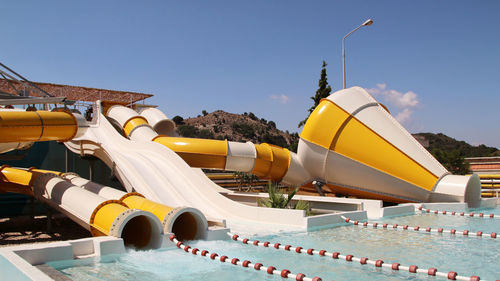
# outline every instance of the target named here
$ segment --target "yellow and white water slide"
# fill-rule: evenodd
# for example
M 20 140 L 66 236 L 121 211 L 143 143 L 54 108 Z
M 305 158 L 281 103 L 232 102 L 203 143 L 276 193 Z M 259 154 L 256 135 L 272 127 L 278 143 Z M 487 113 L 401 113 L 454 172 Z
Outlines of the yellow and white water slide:
M 95 115 L 94 120 L 88 124 L 85 134 L 65 143 L 70 150 L 81 155 L 92 155 L 97 157 L 109 166 L 128 192 L 139 192 L 148 199 L 169 206 L 184 206 L 199 209 L 209 221 L 224 224 L 232 229 L 246 231 L 250 225 L 255 230 L 294 230 L 307 229 L 307 220 L 303 211 L 254 207 L 236 202 L 219 193 L 220 190 L 212 188 L 215 184 L 197 169 L 193 169 L 175 152 L 161 144 L 150 140 L 132 139 L 125 138 L 108 120 L 102 113 Z M 133 130 L 138 132 L 144 129 L 149 129 L 153 134 L 154 132 L 148 125 L 139 127 Z M 98 102 L 93 112 L 101 112 L 100 106 Z M 126 109 L 125 107 L 115 107 Z
M 172 132 L 172 124 L 166 126 L 168 119 L 159 110 L 151 108 L 143 111 L 140 115 L 131 109 L 120 106 L 112 106 L 106 114 L 123 128 L 123 134 L 132 140 L 143 141 L 149 140 L 163 145 L 174 151 L 192 167 L 217 169 L 248 172 L 263 178 L 299 186 L 313 181 L 324 182 L 326 188 L 338 193 L 355 195 L 366 198 L 373 198 L 396 202 L 467 202 L 471 206 L 477 206 L 480 201 L 480 183 L 477 175 L 467 176 L 452 175 L 395 120 L 382 105 L 381 105 L 362 88 L 355 87 L 335 93 L 323 100 L 309 118 L 301 134 L 297 154 L 273 145 L 171 137 L 171 133 L 159 135 L 152 128 L 169 128 L 168 132 Z
M 477 206 L 480 201 L 480 182 L 477 175 L 467 176 L 452 175 L 391 116 L 388 111 L 363 89 L 358 87 L 338 91 L 322 101 L 309 118 L 302 132 L 298 148 L 298 157 L 313 177 L 324 181 L 333 189 L 348 194 L 377 196 L 381 199 L 399 202 L 467 202 L 471 206 Z
M 39 171 L 32 169 L 28 170 L 3 166 L 0 169 L 0 190 L 4 192 L 12 192 L 30 195 L 54 208 L 91 232 L 93 236 L 108 235 L 123 238 L 125 245 L 132 246 L 142 249 L 159 248 L 162 244 L 162 229 L 160 221 L 152 213 L 136 209 L 132 209 L 121 200 L 109 200 L 72 184 L 60 176 L 59 173 Z
M 45 120 L 43 112 L 30 113 L 41 121 L 32 125 L 44 128 L 26 135 L 24 131 L 14 128 L 17 121 L 0 116 L 1 126 L 0 143 L 12 144 L 6 150 L 14 148 L 24 142 L 44 140 L 61 140 L 73 153 L 96 156 L 109 166 L 128 192 L 139 192 L 148 199 L 170 206 L 185 206 L 198 209 L 211 221 L 225 221 L 229 228 L 244 230 L 250 225 L 273 230 L 292 230 L 307 229 L 308 218 L 304 217 L 303 211 L 253 207 L 235 202 L 220 194 L 220 189 L 195 167 L 250 172 L 260 177 L 298 186 L 315 181 L 325 183 L 324 187 L 336 192 L 396 202 L 467 202 L 472 208 L 480 203 L 480 182 L 477 175 L 467 176 L 451 175 L 374 99 L 363 88 L 353 87 L 335 93 L 323 100 L 309 118 L 301 134 L 297 154 L 273 145 L 184 138 L 174 137 L 174 123 L 158 110 L 150 108 L 138 113 L 131 109 L 121 106 L 112 106 L 103 115 L 100 103 L 95 104 L 93 122 L 87 123 L 76 113 L 72 125 L 63 130 L 58 117 L 52 126 L 60 131 L 55 132 L 46 124 L 52 124 L 52 119 Z
M 28 169 L 11 168 L 5 165 L 0 167 L 0 191 L 18 193 L 32 196 L 61 212 L 91 232 L 94 236 L 109 235 L 123 238 L 125 244 L 134 246 L 138 248 L 156 248 L 161 246 L 163 238 L 161 234 L 173 232 L 185 239 L 190 240 L 204 236 L 208 224 L 202 213 L 193 208 L 179 207 L 173 208 L 148 200 L 138 193 L 127 193 L 89 181 L 71 173 L 63 173 L 32 168 Z M 2 152 L 11 150 L 22 142 L 29 144 L 30 142 L 52 140 L 65 141 L 84 134 L 87 128 L 86 121 L 79 115 L 64 111 L 57 112 L 39 111 L 26 111 L 8 109 L 0 111 L 0 148 L 4 148 Z

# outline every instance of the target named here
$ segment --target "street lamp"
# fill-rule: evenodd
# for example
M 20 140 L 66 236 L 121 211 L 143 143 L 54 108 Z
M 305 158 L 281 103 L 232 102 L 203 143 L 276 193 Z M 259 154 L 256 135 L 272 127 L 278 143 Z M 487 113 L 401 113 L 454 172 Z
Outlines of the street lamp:
M 368 26 L 374 23 L 372 19 L 369 19 L 364 22 L 364 23 L 357 27 L 353 30 L 343 37 L 342 43 L 342 47 L 343 65 L 343 86 L 344 90 L 346 87 L 346 79 L 345 60 L 345 39 L 354 32 L 360 28 L 364 26 Z

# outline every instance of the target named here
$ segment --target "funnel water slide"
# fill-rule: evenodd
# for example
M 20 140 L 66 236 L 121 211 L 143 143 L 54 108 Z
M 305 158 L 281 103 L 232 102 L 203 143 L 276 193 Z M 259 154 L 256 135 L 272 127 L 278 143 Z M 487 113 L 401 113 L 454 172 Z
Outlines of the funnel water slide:
M 433 157 L 372 97 L 362 88 L 354 87 L 336 92 L 322 101 L 310 116 L 301 134 L 298 149 L 298 156 L 313 177 L 326 182 L 333 191 L 363 196 L 378 197 L 390 201 L 403 202 L 467 202 L 472 208 L 480 203 L 480 183 L 477 175 L 469 176 L 452 175 Z
M 0 170 L 0 190 L 7 186 L 7 191 L 24 193 L 30 195 L 47 204 L 64 214 L 91 232 L 93 236 L 108 235 L 123 238 L 125 245 L 143 249 L 159 248 L 162 243 L 162 229 L 160 221 L 150 212 L 130 209 L 126 204 L 118 200 L 109 200 L 74 185 L 53 173 L 45 173 L 2 166 Z

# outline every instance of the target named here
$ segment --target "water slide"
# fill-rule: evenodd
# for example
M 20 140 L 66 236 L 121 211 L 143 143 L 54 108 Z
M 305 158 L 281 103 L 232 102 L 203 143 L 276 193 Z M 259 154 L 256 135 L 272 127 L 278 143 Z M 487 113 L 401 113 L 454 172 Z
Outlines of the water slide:
M 143 249 L 159 248 L 162 244 L 162 227 L 159 219 L 149 212 L 130 208 L 120 200 L 109 200 L 72 184 L 66 180 L 53 173 L 46 173 L 33 170 L 27 170 L 1 166 L 0 171 L 0 191 L 30 195 L 54 208 L 91 232 L 93 236 L 108 235 L 123 238 L 125 245 Z
M 307 167 L 313 177 L 325 181 L 329 188 L 349 194 L 364 196 L 377 196 L 381 199 L 398 202 L 467 202 L 471 208 L 480 205 L 480 181 L 477 175 L 468 176 L 452 175 L 393 118 L 386 109 L 382 106 L 362 88 L 354 87 L 336 92 L 322 101 L 309 118 L 302 131 L 298 149 L 298 156 Z
M 233 229 L 245 231 L 252 227 L 254 231 L 263 230 L 306 230 L 310 218 L 305 216 L 303 211 L 253 207 L 232 201 L 208 186 L 207 182 L 178 155 L 170 149 L 161 144 L 146 140 L 128 139 L 121 135 L 101 112 L 101 106 L 98 102 L 94 109 L 95 115 L 84 134 L 65 143 L 70 150 L 81 155 L 92 155 L 100 159 L 109 166 L 128 192 L 139 192 L 149 199 L 170 206 L 185 206 L 199 209 L 211 223 L 225 225 Z
M 129 192 L 139 192 L 149 199 L 170 206 L 186 206 L 199 209 L 212 223 L 226 223 L 228 227 L 237 230 L 247 230 L 250 225 L 256 228 L 278 230 L 292 230 L 307 229 L 310 218 L 304 216 L 304 211 L 261 208 L 240 204 L 223 196 L 210 180 L 192 167 L 221 169 L 254 173 L 260 177 L 298 186 L 314 181 L 326 184 L 322 188 L 329 188 L 334 191 L 397 202 L 467 202 L 472 208 L 480 202 L 480 182 L 477 175 L 467 176 L 450 175 L 380 104 L 361 88 L 355 87 L 337 92 L 323 100 L 309 118 L 301 135 L 297 154 L 273 145 L 183 138 L 173 137 L 173 123 L 150 109 L 139 113 L 121 106 L 115 106 L 106 109 L 107 119 L 102 113 L 101 105 L 97 102 L 93 121 L 84 125 L 79 116 L 74 114 L 73 126 L 79 123 L 78 130 L 60 129 L 68 124 L 51 124 L 63 132 L 51 133 L 51 127 L 44 128 L 53 120 L 36 113 L 39 120 L 32 125 L 43 129 L 20 138 L 0 139 L 0 142 L 12 142 L 62 139 L 70 150 L 81 155 L 94 155 L 107 164 Z M 159 136 L 154 129 L 166 134 Z M 2 123 L 6 119 L 0 115 Z
M 0 191 L 18 193 L 32 196 L 60 211 L 91 232 L 93 236 L 109 235 L 123 238 L 126 245 L 132 245 L 138 248 L 156 248 L 161 246 L 162 240 L 161 234 L 173 232 L 189 240 L 202 236 L 206 227 L 206 220 L 197 209 L 179 207 L 173 208 L 148 200 L 138 193 L 127 193 L 97 184 L 70 173 L 63 173 L 32 168 L 28 169 L 12 168 L 5 165 L 0 168 Z M 26 111 L 8 109 L 0 111 L 0 142 L 7 151 L 14 147 L 19 147 L 19 143 L 27 143 L 51 140 L 66 141 L 74 137 L 84 134 L 87 127 L 86 122 L 80 115 L 74 115 L 68 112 Z M 195 215 L 199 220 L 194 219 Z
M 309 118 L 301 134 L 297 154 L 272 145 L 171 137 L 172 134 L 159 135 L 153 129 L 161 131 L 166 127 L 170 133 L 172 124 L 168 124 L 164 115 L 156 109 L 147 109 L 139 115 L 131 109 L 120 106 L 113 106 L 107 110 L 107 115 L 122 128 L 124 136 L 137 141 L 148 141 L 161 144 L 174 151 L 192 167 L 248 172 L 255 174 L 261 178 L 279 181 L 289 185 L 300 186 L 315 181 L 325 185 L 322 187 L 333 192 L 400 203 L 405 202 L 467 202 L 472 207 L 480 205 L 480 182 L 477 175 L 464 176 L 452 175 L 389 114 L 386 108 L 381 105 L 362 88 L 352 87 L 335 93 L 323 100 Z M 199 179 L 210 185 L 206 179 Z
M 4 153 L 12 150 L 30 147 L 33 142 L 40 141 L 51 141 L 49 140 L 66 141 L 84 133 L 86 127 L 84 119 L 72 114 L 66 112 L 30 111 L 26 111 L 18 109 L 0 109 L 0 153 Z

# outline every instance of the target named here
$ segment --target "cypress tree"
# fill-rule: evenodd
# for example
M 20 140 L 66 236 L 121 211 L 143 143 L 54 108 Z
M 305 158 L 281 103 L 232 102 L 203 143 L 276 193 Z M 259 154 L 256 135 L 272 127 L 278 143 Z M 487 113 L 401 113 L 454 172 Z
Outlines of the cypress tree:
M 319 103 L 320 103 L 321 99 L 328 97 L 330 95 L 331 89 L 330 85 L 328 85 L 326 70 L 327 63 L 324 60 L 322 66 L 321 75 L 318 84 L 319 87 L 314 96 L 310 97 L 314 102 L 314 105 L 309 108 L 309 113 L 307 118 L 298 123 L 298 128 L 302 127 L 306 122 L 311 113 L 312 113 Z

